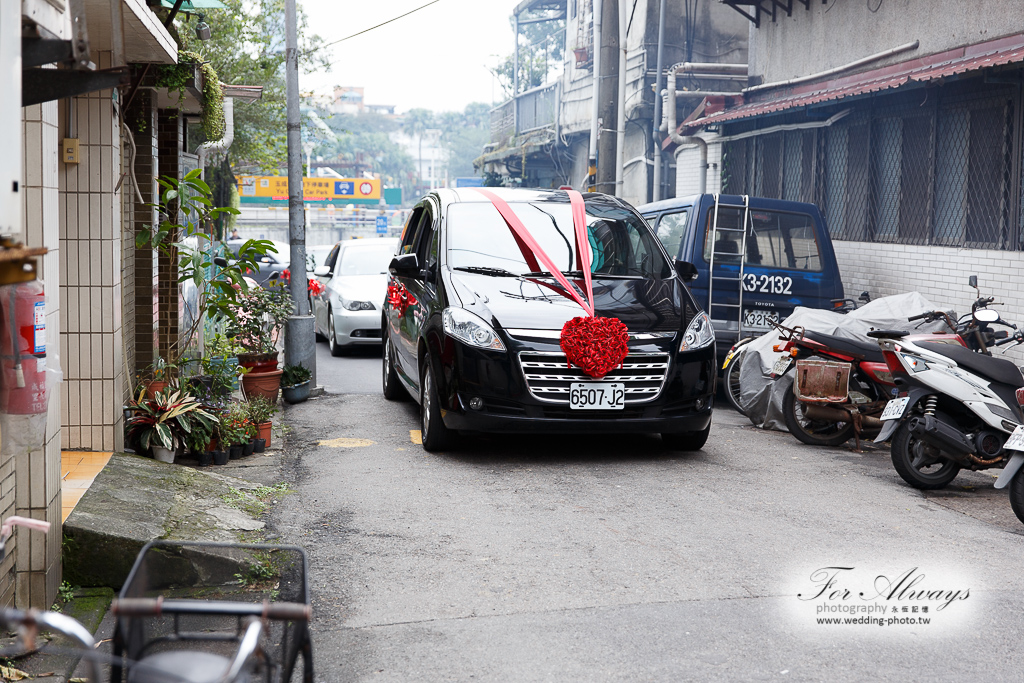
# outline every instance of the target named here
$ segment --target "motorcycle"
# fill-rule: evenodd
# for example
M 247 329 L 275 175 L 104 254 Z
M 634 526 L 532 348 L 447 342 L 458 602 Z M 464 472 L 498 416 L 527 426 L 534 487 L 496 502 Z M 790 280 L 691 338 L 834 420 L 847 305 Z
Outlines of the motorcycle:
M 875 442 L 891 439 L 891 458 L 896 471 L 909 485 L 922 490 L 940 489 L 949 484 L 963 468 L 977 470 L 1003 466 L 1009 457 L 1005 448 L 1007 439 L 1024 421 L 1024 413 L 1017 396 L 1017 390 L 1024 387 L 1024 374 L 1012 361 L 991 356 L 990 347 L 1024 343 L 1024 333 L 1001 319 L 997 312 L 986 307 L 992 301 L 979 299 L 971 312 L 971 322 L 962 340 L 976 339 L 976 350 L 929 337 L 909 336 L 906 332 L 878 330 L 867 333 L 877 339 L 888 369 L 901 394 L 888 402 L 879 419 L 886 423 Z M 1016 331 L 998 338 L 991 326 L 998 323 Z
M 872 436 L 882 431 L 883 425 L 879 418 L 889 399 L 899 392 L 877 342 L 845 338 L 804 329 L 800 327 L 789 328 L 781 324 L 774 324 L 783 343 L 773 347 L 774 351 L 785 353 L 776 362 L 772 370 L 772 377 L 783 376 L 795 363 L 796 371 L 793 380 L 793 391 L 786 393 L 782 408 L 787 429 L 800 441 L 811 445 L 837 446 L 855 436 L 859 450 L 861 436 Z M 920 335 L 929 338 L 960 343 L 960 338 L 952 333 Z
M 1024 461 L 1024 425 L 1018 425 L 1004 445 L 1004 450 L 1008 452 L 1010 456 L 1008 461 L 994 485 L 998 490 L 1010 486 L 1009 497 L 1012 509 L 1019 521 L 1024 522 L 1024 476 L 1021 472 Z M 1024 388 L 1017 388 L 1016 397 L 1018 405 L 1024 407 Z

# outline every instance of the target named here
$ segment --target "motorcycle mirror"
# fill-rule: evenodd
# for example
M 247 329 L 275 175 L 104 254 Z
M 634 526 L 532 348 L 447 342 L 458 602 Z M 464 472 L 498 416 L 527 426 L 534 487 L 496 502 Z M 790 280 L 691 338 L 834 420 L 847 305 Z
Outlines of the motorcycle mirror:
M 976 289 L 978 288 L 978 280 L 977 275 L 972 275 L 970 276 L 969 277 L 969 286 Z
M 975 311 L 973 315 L 975 321 L 985 323 L 991 323 L 998 322 L 1000 317 L 998 312 L 988 309 L 980 309 Z

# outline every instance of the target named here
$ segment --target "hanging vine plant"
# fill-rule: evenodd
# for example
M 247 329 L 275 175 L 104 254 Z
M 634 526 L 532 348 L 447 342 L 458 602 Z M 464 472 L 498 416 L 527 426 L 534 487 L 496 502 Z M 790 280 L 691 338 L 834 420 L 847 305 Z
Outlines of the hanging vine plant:
M 185 98 L 186 88 L 193 80 L 197 65 L 203 77 L 203 89 L 201 123 L 202 131 L 208 140 L 218 140 L 223 136 L 225 127 L 223 104 L 223 94 L 218 74 L 209 61 L 204 61 L 201 55 L 194 52 L 182 50 L 178 54 L 178 64 L 160 66 L 155 75 L 154 86 L 158 88 L 167 88 L 169 92 L 177 92 L 179 97 L 178 102 L 179 107 Z

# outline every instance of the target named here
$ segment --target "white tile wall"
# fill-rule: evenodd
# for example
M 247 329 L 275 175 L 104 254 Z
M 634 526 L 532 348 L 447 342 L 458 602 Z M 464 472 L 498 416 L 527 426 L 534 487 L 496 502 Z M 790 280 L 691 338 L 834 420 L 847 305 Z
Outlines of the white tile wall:
M 917 290 L 938 305 L 953 308 L 959 314 L 967 313 L 978 294 L 967 283 L 970 275 L 977 275 L 982 296 L 993 296 L 1004 305 L 997 308 L 1003 318 L 1022 326 L 1024 321 L 1024 252 L 840 241 L 834 243 L 846 296 L 855 298 L 863 291 L 868 291 L 873 298 Z M 1024 346 L 1013 345 L 1000 352 L 1019 363 L 1024 363 Z
M 48 248 L 49 252 L 39 260 L 39 277 L 44 283 L 47 299 L 47 342 L 48 360 L 51 367 L 59 367 L 57 356 L 61 353 L 61 332 L 66 316 L 61 313 L 61 286 L 64 270 L 59 236 L 61 224 L 59 181 L 59 134 L 57 101 L 23 108 L 25 231 L 23 237 L 27 246 Z M 60 486 L 60 453 L 62 442 L 61 418 L 64 411 L 64 388 L 51 394 L 46 420 L 45 437 L 38 450 L 18 455 L 15 459 L 15 482 L 14 495 L 17 514 L 45 520 L 58 525 L 61 521 Z M 17 571 L 15 601 L 19 607 L 48 607 L 56 597 L 56 587 L 61 583 L 60 543 L 37 534 L 31 537 L 19 531 L 15 567 Z
M 63 218 L 60 239 L 64 256 L 64 278 L 62 290 L 67 306 L 62 347 L 66 351 L 61 363 L 67 380 L 62 391 L 68 405 L 62 412 L 62 430 L 67 447 L 107 451 L 123 447 L 123 419 L 120 401 L 106 400 L 107 396 L 122 395 L 126 381 L 120 338 L 122 297 L 120 268 L 122 208 L 121 191 L 112 192 L 122 172 L 121 138 L 110 90 L 73 98 L 71 119 L 80 141 L 81 163 L 60 166 Z M 61 128 L 67 128 L 67 108 L 61 108 Z M 110 56 L 100 52 L 100 62 Z
M 700 163 L 700 152 L 696 145 L 690 145 L 679 148 L 675 158 L 676 170 L 676 188 L 675 197 L 683 197 L 699 193 Z M 716 133 L 704 133 L 699 136 L 708 141 L 708 161 L 709 167 L 707 171 L 706 192 L 711 193 L 717 193 L 721 191 L 721 162 L 722 144 L 714 141 L 721 136 Z

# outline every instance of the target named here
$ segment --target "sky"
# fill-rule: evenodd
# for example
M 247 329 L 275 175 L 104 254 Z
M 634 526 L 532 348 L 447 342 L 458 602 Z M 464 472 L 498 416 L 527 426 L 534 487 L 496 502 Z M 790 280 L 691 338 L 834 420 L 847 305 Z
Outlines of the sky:
M 396 105 L 399 113 L 419 107 L 437 111 L 460 111 L 471 102 L 496 103 L 505 100 L 501 88 L 488 69 L 513 50 L 513 31 L 508 19 L 519 0 L 440 0 L 434 4 L 397 21 L 326 49 L 332 60 L 331 71 L 300 76 L 300 90 L 330 96 L 335 85 L 365 88 L 364 101 L 369 104 Z M 308 18 L 310 30 L 329 42 L 352 34 L 393 18 L 426 3 L 429 0 L 298 0 Z

